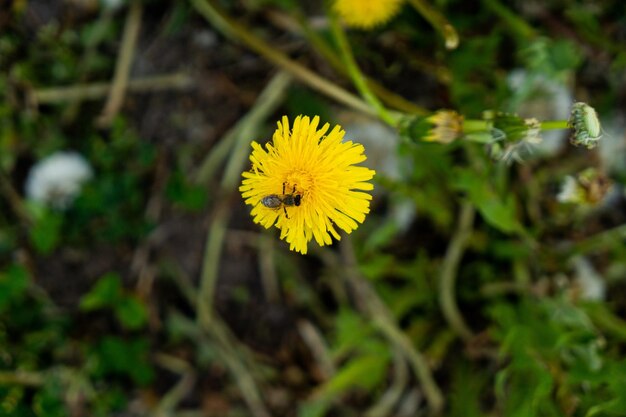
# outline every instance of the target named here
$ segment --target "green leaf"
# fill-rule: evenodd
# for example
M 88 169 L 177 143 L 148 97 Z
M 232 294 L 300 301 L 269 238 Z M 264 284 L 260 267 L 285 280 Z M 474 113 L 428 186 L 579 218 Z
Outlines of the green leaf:
M 134 383 L 144 386 L 151 382 L 154 377 L 154 371 L 149 361 L 149 345 L 147 340 L 143 339 L 132 339 L 127 341 L 117 337 L 107 336 L 100 343 L 96 348 L 93 358 L 96 365 L 94 372 L 96 377 L 104 377 L 110 375 L 120 375 L 130 377 Z
M 300 405 L 298 411 L 298 417 L 321 417 L 325 415 L 327 410 L 330 406 L 330 401 L 323 399 L 316 399 L 307 401 Z
M 117 318 L 122 325 L 128 329 L 133 330 L 139 329 L 146 324 L 148 316 L 148 312 L 145 305 L 137 298 L 133 296 L 124 296 L 119 302 L 114 305 L 114 310 Z
M 99 280 L 89 293 L 82 297 L 80 305 L 80 308 L 85 311 L 90 311 L 103 308 L 105 307 L 116 306 L 122 297 L 122 285 L 120 277 L 115 273 L 107 273 Z
M 342 309 L 337 316 L 335 325 L 336 327 L 336 342 L 333 350 L 336 356 L 340 356 L 356 349 L 362 346 L 362 341 L 367 339 L 372 333 L 373 328 L 365 322 L 363 318 L 351 310 L 346 309 Z
M 476 200 L 473 201 L 477 206 L 484 219 L 494 227 L 506 233 L 520 232 L 522 228 L 516 217 L 515 210 L 516 212 L 515 203 L 513 196 L 508 196 L 503 202 L 494 195 L 486 199 Z
M 366 354 L 354 358 L 345 365 L 328 381 L 322 386 L 319 392 L 320 398 L 331 398 L 340 395 L 350 389 L 359 388 L 370 390 L 381 383 L 386 374 L 386 370 L 389 362 L 389 355 L 381 354 Z
M 468 197 L 477 208 L 485 220 L 492 226 L 505 233 L 523 233 L 523 228 L 517 219 L 516 212 L 515 201 L 513 195 L 511 194 L 504 198 L 500 197 L 494 188 L 485 177 L 473 171 L 457 169 L 456 188 L 467 193 Z

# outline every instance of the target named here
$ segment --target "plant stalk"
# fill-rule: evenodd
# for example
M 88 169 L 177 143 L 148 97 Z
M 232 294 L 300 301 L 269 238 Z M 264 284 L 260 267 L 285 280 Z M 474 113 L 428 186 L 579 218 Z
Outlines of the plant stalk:
M 472 227 L 475 211 L 470 202 L 464 202 L 461 208 L 457 229 L 450 242 L 441 269 L 439 284 L 439 301 L 442 312 L 448 323 L 454 332 L 466 342 L 470 340 L 474 335 L 467 325 L 457 306 L 455 292 L 457 271 L 466 246 L 472 231 Z
M 388 112 L 375 94 L 371 90 L 368 85 L 367 81 L 357 64 L 346 36 L 334 13 L 330 12 L 329 17 L 333 36 L 339 48 L 342 60 L 346 67 L 347 71 L 355 86 L 361 95 L 376 111 L 381 120 L 393 127 L 397 127 L 397 121 Z
M 292 60 L 273 46 L 268 44 L 258 36 L 253 34 L 244 27 L 233 20 L 217 7 L 214 1 L 208 0 L 189 0 L 196 10 L 227 37 L 240 41 L 272 63 L 289 73 L 312 88 L 326 95 L 347 106 L 372 116 L 377 116 L 377 111 L 361 99 L 305 67 Z

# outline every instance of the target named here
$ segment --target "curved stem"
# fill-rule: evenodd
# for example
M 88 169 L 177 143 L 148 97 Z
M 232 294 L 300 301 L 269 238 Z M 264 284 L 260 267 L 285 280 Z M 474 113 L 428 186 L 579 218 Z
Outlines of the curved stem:
M 373 116 L 378 116 L 377 111 L 361 99 L 305 67 L 293 61 L 273 46 L 264 41 L 233 20 L 223 12 L 210 0 L 189 0 L 195 9 L 226 36 L 242 42 L 269 61 L 286 71 L 309 86 L 347 106 Z
M 471 339 L 473 335 L 472 332 L 466 324 L 460 312 L 456 303 L 455 287 L 456 283 L 457 270 L 468 240 L 471 234 L 475 211 L 470 202 L 465 202 L 462 206 L 457 229 L 449 245 L 442 265 L 439 283 L 439 299 L 441 308 L 445 318 L 453 331 L 465 341 Z
M 397 126 L 397 121 L 391 116 L 374 93 L 370 89 L 366 79 L 357 64 L 346 36 L 334 13 L 329 12 L 329 18 L 331 27 L 331 31 L 340 51 L 342 59 L 355 86 L 364 99 L 375 109 L 379 117 L 388 124 L 393 127 Z
M 393 411 L 397 404 L 401 399 L 409 382 L 409 372 L 408 372 L 406 360 L 402 352 L 396 347 L 393 354 L 394 365 L 391 384 L 384 394 L 382 394 L 378 402 L 375 404 L 365 412 L 364 417 L 385 417 L 393 414 Z
M 297 21 L 303 34 L 311 46 L 332 66 L 334 70 L 344 75 L 348 75 L 347 68 L 336 55 L 335 51 L 331 48 L 323 37 L 309 25 L 308 21 L 303 15 L 297 15 Z M 419 115 L 426 115 L 431 112 L 422 107 L 389 90 L 373 79 L 366 77 L 366 83 L 370 90 L 385 103 L 389 106 L 402 112 Z
M 380 312 L 373 309 L 371 316 L 374 318 L 374 323 L 379 330 L 404 354 L 421 384 L 423 390 L 430 407 L 433 415 L 441 414 L 444 404 L 443 396 L 433 377 L 425 358 L 423 354 L 414 348 L 410 340 L 397 326 L 388 316 L 375 314 Z

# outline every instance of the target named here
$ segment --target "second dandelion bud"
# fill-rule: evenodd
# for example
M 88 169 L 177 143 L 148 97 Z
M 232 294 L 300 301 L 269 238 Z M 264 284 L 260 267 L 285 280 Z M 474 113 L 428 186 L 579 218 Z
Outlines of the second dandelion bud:
M 247 204 L 253 206 L 251 213 L 255 222 L 267 228 L 275 226 L 281 230 L 280 238 L 289 242 L 290 249 L 306 254 L 308 243 L 314 238 L 319 245 L 327 245 L 340 238 L 337 228 L 349 233 L 355 230 L 369 212 L 370 194 L 363 192 L 374 189 L 370 181 L 375 173 L 372 169 L 356 165 L 366 160 L 363 145 L 349 141 L 343 141 L 345 132 L 337 125 L 328 133 L 330 127 L 328 123 L 318 129 L 319 117 L 297 116 L 291 130 L 287 117 L 283 117 L 270 142 L 264 148 L 256 142 L 252 142 L 253 151 L 250 157 L 252 168 L 242 174 L 244 178 L 239 189 Z
M 594 108 L 583 102 L 576 102 L 572 107 L 570 118 L 568 123 L 574 132 L 570 139 L 571 143 L 584 146 L 590 149 L 594 148 L 599 142 L 602 137 L 602 133 L 599 118 Z

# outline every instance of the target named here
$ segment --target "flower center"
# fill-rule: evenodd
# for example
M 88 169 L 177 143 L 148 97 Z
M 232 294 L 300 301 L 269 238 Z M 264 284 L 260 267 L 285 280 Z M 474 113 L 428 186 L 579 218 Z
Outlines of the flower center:
M 296 194 L 307 195 L 314 188 L 315 180 L 311 174 L 307 172 L 301 170 L 297 170 L 287 174 L 285 184 L 285 193 L 292 194 Z

